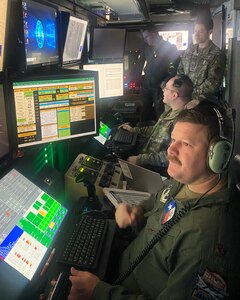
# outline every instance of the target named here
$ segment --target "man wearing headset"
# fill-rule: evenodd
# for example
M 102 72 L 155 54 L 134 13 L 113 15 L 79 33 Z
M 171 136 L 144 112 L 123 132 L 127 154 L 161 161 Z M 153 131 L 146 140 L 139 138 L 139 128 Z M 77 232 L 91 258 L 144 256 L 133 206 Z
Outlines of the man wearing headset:
M 235 187 L 229 184 L 226 171 L 233 151 L 233 141 L 234 133 L 229 134 L 226 129 L 233 127 L 234 122 L 230 122 L 224 117 L 223 112 L 203 101 L 194 108 L 181 111 L 176 119 L 174 128 L 171 135 L 172 141 L 168 149 L 168 157 L 169 161 L 168 172 L 174 180 L 170 181 L 164 190 L 150 201 L 139 207 L 120 204 L 116 211 L 116 222 L 120 228 L 136 227 L 140 224 L 144 226 L 136 237 L 121 255 L 116 279 L 111 284 L 100 280 L 97 276 L 87 272 L 78 271 L 72 267 L 70 279 L 72 286 L 68 300 L 81 299 L 159 299 L 169 300 L 208 299 L 240 299 L 240 262 L 239 258 L 240 244 L 239 196 Z
M 152 126 L 138 127 L 132 127 L 126 123 L 120 126 L 121 127 L 131 132 L 136 132 L 145 141 L 135 149 L 135 154 L 128 156 L 127 160 L 131 163 L 159 172 L 161 175 L 166 176 L 166 171 L 168 163 L 167 156 L 167 149 L 170 143 L 171 135 L 174 119 L 191 99 L 193 88 L 192 82 L 187 75 L 177 75 L 162 83 L 161 87 L 163 91 L 163 101 L 166 106 L 165 112 L 160 116 L 156 124 Z

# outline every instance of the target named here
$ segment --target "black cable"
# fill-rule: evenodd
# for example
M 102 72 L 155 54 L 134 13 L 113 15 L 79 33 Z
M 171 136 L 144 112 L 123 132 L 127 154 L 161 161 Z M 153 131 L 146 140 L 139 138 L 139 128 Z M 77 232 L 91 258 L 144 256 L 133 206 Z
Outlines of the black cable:
M 149 252 L 161 238 L 165 236 L 176 223 L 185 215 L 189 212 L 190 208 L 190 206 L 184 206 L 172 219 L 167 222 L 164 226 L 153 238 L 146 246 L 129 266 L 127 270 L 120 274 L 118 278 L 114 281 L 113 285 L 118 285 L 122 283 L 132 272 L 138 265 L 146 256 Z M 219 177 L 216 183 L 199 197 L 196 202 L 197 203 L 198 202 L 215 187 L 217 186 L 221 179 L 221 174 L 219 174 Z
M 168 222 L 164 225 L 164 226 L 153 238 L 146 246 L 129 266 L 127 270 L 121 274 L 119 276 L 112 285 L 118 285 L 122 283 L 145 257 L 149 252 L 162 237 L 167 234 L 168 231 L 188 212 L 190 208 L 185 206 Z

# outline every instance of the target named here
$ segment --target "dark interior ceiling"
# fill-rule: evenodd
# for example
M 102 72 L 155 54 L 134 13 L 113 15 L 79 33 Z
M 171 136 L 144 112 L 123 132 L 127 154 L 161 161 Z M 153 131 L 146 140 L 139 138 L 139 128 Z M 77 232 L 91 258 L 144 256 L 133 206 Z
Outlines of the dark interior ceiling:
M 75 4 L 86 9 L 110 23 L 127 22 L 147 22 L 151 21 L 156 22 L 163 20 L 167 17 L 180 19 L 184 17 L 186 20 L 186 15 L 190 15 L 195 9 L 195 11 L 207 6 L 207 7 L 214 8 L 219 6 L 225 1 L 219 0 L 75 0 Z

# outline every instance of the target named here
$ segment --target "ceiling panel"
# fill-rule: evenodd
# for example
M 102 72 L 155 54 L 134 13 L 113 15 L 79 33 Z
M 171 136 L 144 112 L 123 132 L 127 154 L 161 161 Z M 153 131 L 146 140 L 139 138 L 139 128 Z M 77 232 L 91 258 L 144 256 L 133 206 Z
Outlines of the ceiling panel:
M 95 14 L 109 21 L 125 22 L 128 21 L 155 21 L 158 16 L 162 16 L 175 15 L 179 16 L 182 14 L 190 13 L 191 10 L 196 9 L 201 6 L 207 6 L 220 5 L 220 2 L 225 2 L 221 0 L 153 0 L 75 0 L 77 4 L 89 10 Z

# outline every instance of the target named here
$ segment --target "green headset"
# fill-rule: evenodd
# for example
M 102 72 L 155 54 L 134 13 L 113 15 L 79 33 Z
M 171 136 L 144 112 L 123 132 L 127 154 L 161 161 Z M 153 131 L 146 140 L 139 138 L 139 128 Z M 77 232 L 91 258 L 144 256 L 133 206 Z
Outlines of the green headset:
M 207 163 L 211 171 L 217 174 L 223 173 L 227 168 L 230 162 L 233 152 L 234 147 L 235 131 L 235 125 L 234 118 L 235 110 L 229 107 L 225 108 L 226 117 L 230 117 L 232 124 L 232 135 L 231 140 L 224 135 L 224 130 L 225 124 L 224 118 L 220 112 L 220 110 L 214 106 L 211 106 L 215 113 L 217 117 L 219 125 L 219 136 L 213 138 L 210 142 L 208 153 L 208 159 Z

